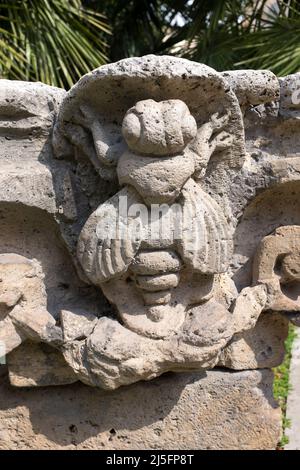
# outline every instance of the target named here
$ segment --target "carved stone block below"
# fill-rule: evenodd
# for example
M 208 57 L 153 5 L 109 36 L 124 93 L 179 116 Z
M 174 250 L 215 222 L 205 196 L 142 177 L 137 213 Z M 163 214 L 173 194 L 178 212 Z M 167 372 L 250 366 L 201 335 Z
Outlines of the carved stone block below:
M 18 387 L 30 387 L 39 386 L 60 385 L 68 384 L 76 382 L 77 378 L 72 370 L 66 363 L 61 354 L 57 351 L 46 344 L 26 342 L 13 351 L 8 357 L 9 377 L 11 385 Z
M 8 380 L 3 378 L 0 387 L 0 449 L 147 449 L 274 449 L 280 437 L 281 429 L 281 418 L 280 411 L 272 396 L 272 372 L 266 369 L 238 372 L 215 370 L 204 373 L 194 373 L 168 374 L 149 382 L 141 382 L 109 393 L 78 383 L 62 387 L 40 388 L 38 400 L 34 389 L 17 389 L 8 385 Z

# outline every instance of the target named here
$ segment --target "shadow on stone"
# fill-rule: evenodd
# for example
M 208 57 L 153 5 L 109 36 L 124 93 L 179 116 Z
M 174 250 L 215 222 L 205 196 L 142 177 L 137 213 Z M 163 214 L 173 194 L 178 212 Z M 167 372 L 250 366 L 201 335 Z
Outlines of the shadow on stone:
M 45 449 L 73 449 L 192 449 L 274 449 L 279 439 L 281 431 L 280 411 L 272 396 L 272 372 L 268 370 L 234 372 L 217 369 L 206 373 L 186 373 L 174 374 L 170 373 L 149 382 L 142 382 L 110 392 L 106 392 L 77 383 L 69 386 L 32 389 L 11 388 L 6 379 L 2 380 L 0 395 L 0 414 L 1 420 L 0 439 L 0 448 Z

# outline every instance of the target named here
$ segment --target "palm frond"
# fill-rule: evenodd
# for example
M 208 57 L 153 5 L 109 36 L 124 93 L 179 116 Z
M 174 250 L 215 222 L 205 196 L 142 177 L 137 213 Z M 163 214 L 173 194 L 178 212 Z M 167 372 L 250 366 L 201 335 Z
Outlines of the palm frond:
M 245 67 L 269 69 L 278 75 L 286 75 L 300 71 L 300 13 L 299 6 L 295 9 L 292 1 L 288 8 L 283 8 L 282 2 L 277 2 L 281 8 L 276 11 L 271 10 L 265 14 L 261 28 L 244 38 L 240 44 L 236 49 L 240 56 L 240 60 L 235 63 L 235 67 Z
M 83 6 L 81 0 L 15 0 L 14 2 L 8 1 L 0 2 L 0 74 L 2 78 L 9 78 L 39 81 L 52 85 L 63 87 L 70 87 L 85 73 L 107 62 L 107 46 L 106 39 L 111 32 L 105 17 L 101 14 L 88 9 Z

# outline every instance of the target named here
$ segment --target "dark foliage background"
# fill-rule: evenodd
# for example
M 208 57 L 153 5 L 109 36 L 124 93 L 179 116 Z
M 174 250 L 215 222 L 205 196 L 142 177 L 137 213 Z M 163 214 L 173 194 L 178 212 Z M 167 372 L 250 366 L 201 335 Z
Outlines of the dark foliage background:
M 100 0 L 15 0 L 0 2 L 0 73 L 2 78 L 34 80 L 68 88 L 86 72 L 105 63 L 127 57 L 144 55 L 149 53 L 174 55 L 205 63 L 218 70 L 245 68 L 267 68 L 280 75 L 298 72 L 300 68 L 300 0 Z

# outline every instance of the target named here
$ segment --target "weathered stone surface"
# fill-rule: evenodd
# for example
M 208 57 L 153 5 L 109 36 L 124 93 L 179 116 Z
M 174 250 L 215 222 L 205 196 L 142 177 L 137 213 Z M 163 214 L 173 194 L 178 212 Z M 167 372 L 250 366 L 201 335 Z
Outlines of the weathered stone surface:
M 0 111 L 1 119 L 0 132 L 1 154 L 0 177 L 0 201 L 25 204 L 29 206 L 37 207 L 55 214 L 57 210 L 54 194 L 55 192 L 51 171 L 42 161 L 46 160 L 51 148 L 51 143 L 49 137 L 52 131 L 53 123 L 61 102 L 66 93 L 64 90 L 38 83 L 22 82 L 18 81 L 0 80 Z
M 264 285 L 256 285 L 258 286 L 244 288 L 236 299 L 233 310 L 234 318 L 234 325 L 236 333 L 240 333 L 246 330 L 252 329 L 256 324 L 261 313 L 264 309 L 267 301 L 267 294 L 266 289 Z
M 19 346 L 26 337 L 25 334 L 17 330 L 17 329 L 9 317 L 8 317 L 1 321 L 0 337 L 1 351 L 1 357 L 4 356 L 15 349 L 15 348 Z
M 299 96 L 300 74 L 296 72 L 295 74 L 284 77 L 280 79 L 280 114 L 286 118 L 299 118 L 300 103 Z
M 125 435 L 97 431 L 95 440 L 88 438 L 86 446 L 140 446 L 142 441 L 156 448 L 160 436 L 166 447 L 189 442 L 191 447 L 273 448 L 276 444 L 279 415 L 260 394 L 257 383 L 262 380 L 265 397 L 272 393 L 265 369 L 278 364 L 283 357 L 288 321 L 299 324 L 300 264 L 299 260 L 300 136 L 298 89 L 299 74 L 278 78 L 269 71 L 242 70 L 219 73 L 207 66 L 172 57 L 147 56 L 128 59 L 99 68 L 86 75 L 68 92 L 40 84 L 0 81 L 0 139 L 1 145 L 0 184 L 0 343 L 2 362 L 7 358 L 10 380 L 22 395 L 21 387 L 65 384 L 78 380 L 90 385 L 110 390 L 143 380 L 150 381 L 169 371 L 197 371 L 202 376 L 192 384 L 181 376 L 133 385 L 110 394 L 96 391 L 96 397 L 103 397 L 109 423 L 111 411 L 127 406 L 122 429 L 130 429 L 130 439 Z M 167 432 L 156 432 L 147 421 L 145 429 L 131 430 L 129 407 L 134 393 L 143 398 L 154 386 L 161 394 Z M 73 444 L 66 434 L 64 443 L 40 437 L 23 446 L 35 445 L 64 447 Z M 195 403 L 196 388 L 202 398 L 196 419 L 189 419 L 188 394 Z M 83 396 L 95 392 L 77 384 L 65 390 L 51 390 L 55 401 L 60 393 L 76 390 Z M 167 419 L 173 410 L 185 432 L 179 433 Z M 240 373 L 203 372 L 216 366 L 245 371 Z M 182 394 L 171 406 L 167 398 L 182 386 Z M 257 408 L 247 409 L 255 394 L 261 399 Z M 28 437 L 33 430 L 23 421 Z M 257 445 L 258 436 L 248 422 L 263 436 Z M 237 401 L 236 389 L 245 400 Z M 217 445 L 210 440 L 218 434 Z M 79 429 L 78 421 L 69 426 Z
M 81 339 L 86 337 L 91 334 L 97 323 L 97 316 L 90 312 L 86 312 L 83 310 L 71 311 L 65 310 L 61 310 L 60 315 L 61 325 L 62 323 L 63 337 L 64 341 L 68 342 L 69 341 Z
M 197 121 L 207 121 L 207 117 L 219 111 L 218 102 L 222 104 L 225 109 L 230 110 L 232 114 L 225 129 L 234 135 L 234 140 L 231 161 L 232 165 L 239 165 L 244 156 L 243 143 L 242 139 L 243 133 L 240 110 L 236 96 L 228 88 L 227 82 L 211 68 L 204 65 L 182 59 L 173 58 L 167 56 L 157 57 L 151 55 L 143 57 L 125 60 L 102 67 L 84 76 L 69 92 L 63 104 L 55 131 L 55 144 L 58 158 L 67 154 L 66 147 L 67 142 L 73 142 L 80 152 L 86 154 L 101 173 L 106 177 L 113 177 L 114 170 L 109 171 L 103 164 L 102 154 L 107 154 L 108 147 L 111 147 L 111 154 L 117 156 L 110 158 L 105 158 L 106 162 L 112 166 L 116 165 L 122 146 L 119 141 L 121 125 L 126 112 L 140 100 L 152 99 L 158 102 L 164 100 L 177 99 L 185 103 Z M 101 145 L 103 134 L 99 131 L 99 123 L 107 135 L 108 139 L 106 146 Z M 95 145 L 94 149 L 89 142 L 89 132 L 91 132 Z M 109 115 L 103 115 L 102 109 L 109 109 Z M 95 116 L 98 116 L 98 126 L 94 127 Z M 78 134 L 78 127 L 84 131 Z M 73 152 L 69 146 L 69 154 Z M 198 106 L 198 101 L 204 105 Z
M 214 112 L 207 116 L 203 124 L 196 124 L 200 112 L 180 99 L 173 99 L 156 101 L 152 99 L 139 100 L 138 91 L 132 106 L 126 109 L 127 91 L 122 98 L 123 107 L 111 111 L 112 115 L 100 120 L 99 105 L 108 98 L 102 95 L 97 103 L 81 103 L 82 88 L 90 95 L 90 88 L 97 85 L 106 88 L 106 94 L 111 92 L 105 75 L 92 74 L 71 90 L 62 107 L 56 128 L 55 145 L 60 146 L 59 127 L 63 136 L 70 138 L 66 122 L 75 122 L 91 132 L 95 151 L 92 159 L 98 158 L 98 171 L 103 175 L 103 167 L 115 166 L 119 184 L 125 187 L 106 203 L 98 207 L 88 219 L 79 237 L 77 256 L 86 275 L 95 285 L 100 285 L 107 298 L 116 306 L 121 320 L 129 331 L 123 331 L 117 324 L 112 327 L 117 347 L 110 349 L 102 346 L 104 339 L 102 329 L 97 329 L 101 341 L 93 341 L 95 334 L 91 335 L 92 350 L 88 338 L 84 343 L 68 347 L 65 356 L 72 367 L 79 369 L 86 382 L 92 368 L 96 375 L 102 376 L 101 365 L 97 374 L 92 356 L 97 357 L 97 347 L 102 361 L 116 363 L 119 375 L 122 368 L 121 360 L 132 362 L 126 343 L 130 343 L 130 330 L 140 336 L 133 335 L 139 356 L 129 374 L 125 372 L 128 366 L 124 367 L 124 376 L 110 381 L 110 385 L 103 379 L 90 380 L 105 387 L 134 382 L 133 370 L 136 375 L 135 380 L 148 378 L 163 373 L 167 364 L 169 369 L 189 366 L 191 354 L 187 344 L 198 345 L 198 355 L 193 351 L 193 361 L 202 366 L 215 363 L 218 350 L 233 334 L 231 315 L 220 305 L 208 304 L 203 321 L 200 307 L 192 309 L 193 305 L 208 301 L 214 284 L 214 275 L 226 271 L 231 252 L 231 231 L 220 206 L 201 188 L 196 179 L 205 171 L 208 162 L 214 153 L 219 152 L 221 161 L 229 151 L 233 152 L 237 142 L 244 144 L 228 131 L 233 118 L 241 124 L 241 116 L 233 99 L 223 100 L 225 107 L 224 113 Z M 216 100 L 220 100 L 227 83 L 206 68 L 194 65 L 197 76 L 215 90 Z M 170 206 L 162 222 L 164 233 L 153 234 L 153 226 L 157 222 L 152 213 L 152 204 L 175 203 L 178 214 Z M 142 256 L 146 265 L 152 262 L 146 260 L 149 252 L 155 269 L 137 274 L 134 269 Z M 164 62 L 149 56 L 147 62 L 152 80 Z M 165 262 L 167 256 L 178 258 L 180 269 L 167 268 Z M 179 360 L 175 352 L 170 360 L 169 346 L 174 340 L 179 344 Z M 108 124 L 113 117 L 120 127 L 114 129 L 114 139 Z M 115 64 L 115 71 L 125 79 L 129 76 Z M 158 355 L 142 354 L 147 345 Z M 181 76 L 179 84 L 183 92 L 187 85 Z M 188 323 L 189 315 L 196 319 L 194 327 Z M 220 326 L 214 339 L 214 322 Z M 136 71 L 130 70 L 132 77 L 139 73 L 138 61 Z M 136 205 L 144 208 L 136 215 Z M 186 61 L 179 61 L 183 68 L 187 66 Z M 218 309 L 222 320 L 215 318 Z M 109 156 L 118 154 L 118 158 L 111 160 Z M 144 337 L 151 338 L 154 342 L 144 341 Z M 125 213 L 122 204 L 125 197 L 126 201 Z M 171 82 L 176 70 L 172 68 Z M 203 285 L 202 289 L 197 289 L 195 284 Z M 78 108 L 83 118 L 78 118 Z M 86 365 L 82 355 L 88 358 Z M 204 335 L 197 334 L 202 328 Z M 130 89 L 130 80 L 126 86 Z M 219 334 L 222 330 L 222 342 Z
M 222 73 L 223 77 L 229 81 L 232 89 L 236 95 L 243 110 L 250 106 L 256 106 L 265 103 L 273 102 L 279 99 L 280 95 L 280 88 L 278 79 L 272 72 L 265 70 L 238 70 L 234 71 L 227 71 Z
M 189 315 L 182 327 L 181 335 L 172 335 L 168 338 L 153 339 L 136 333 L 125 327 L 115 320 L 104 317 L 100 319 L 92 334 L 85 340 L 72 342 L 65 345 L 63 351 L 65 359 L 77 375 L 78 379 L 88 384 L 106 389 L 112 389 L 135 382 L 140 379 L 149 380 L 167 371 L 194 370 L 213 367 L 217 362 L 219 350 L 229 341 L 233 334 L 232 324 L 228 320 L 228 312 L 222 305 L 210 300 L 207 304 L 197 306 L 190 310 Z
M 299 298 L 300 290 L 300 226 L 287 226 L 278 228 L 274 233 L 266 237 L 261 241 L 254 259 L 254 264 L 253 268 L 254 274 L 254 282 L 259 283 L 264 283 L 268 289 L 268 299 L 266 308 L 276 311 L 297 312 L 300 308 L 300 302 Z
M 122 133 L 129 148 L 136 153 L 141 153 L 147 155 L 170 156 L 168 155 L 177 154 L 185 149 L 186 145 L 196 137 L 197 131 L 197 123 L 190 113 L 186 104 L 180 100 L 168 100 L 157 102 L 154 100 L 144 100 L 139 102 L 133 107 L 128 110 L 123 120 L 122 127 Z
M 147 383 L 143 382 L 108 393 L 78 384 L 62 387 L 23 390 L 10 387 L 5 379 L 0 386 L 0 449 L 187 449 L 275 449 L 281 433 L 280 412 L 272 397 L 272 374 L 269 370 L 236 372 L 216 370 L 205 373 L 167 375 Z
M 254 328 L 242 333 L 236 334 L 229 344 L 221 352 L 218 364 L 220 366 L 236 370 L 241 370 L 261 368 L 270 368 L 275 367 L 281 364 L 284 358 L 285 351 L 284 342 L 288 333 L 288 319 L 284 316 L 277 313 L 264 313 L 259 318 Z
M 9 369 L 9 379 L 12 386 L 19 387 L 26 387 L 59 385 L 63 385 L 73 383 L 78 381 L 72 369 L 67 366 L 61 354 L 56 350 L 45 344 L 32 343 L 27 341 L 17 348 L 9 355 L 7 360 Z
M 6 355 L 10 352 L 22 342 L 29 330 L 38 330 L 37 337 L 39 341 L 41 330 L 49 322 L 55 323 L 53 317 L 46 311 L 46 320 L 43 321 L 43 315 L 40 314 L 45 310 L 46 299 L 46 295 L 43 282 L 43 274 L 40 266 L 37 261 L 32 261 L 22 256 L 12 253 L 0 254 L 0 305 L 1 309 L 0 324 L 0 339 L 4 345 Z
M 264 134 L 263 117 L 259 128 L 249 109 L 268 112 L 270 102 L 274 102 L 273 119 L 279 98 L 282 119 L 287 119 L 283 110 L 288 108 L 288 92 L 280 98 L 285 89 L 294 94 L 296 77 L 279 81 L 271 72 L 250 70 L 218 73 L 206 66 L 175 58 L 148 56 L 106 66 L 87 74 L 68 93 L 41 85 L 27 84 L 21 92 L 17 83 L 3 82 L 2 106 L 6 116 L 24 115 L 15 127 L 12 117 L 3 126 L 2 133 L 21 133 L 24 139 L 37 139 L 36 146 L 43 140 L 45 153 L 31 156 L 32 172 L 49 171 L 54 206 L 46 209 L 54 215 L 82 279 L 100 287 L 107 298 L 116 308 L 122 325 L 114 318 L 97 318 L 104 314 L 101 303 L 96 309 L 82 300 L 83 308 L 75 303 L 80 295 L 58 297 L 50 313 L 41 302 L 25 310 L 17 305 L 9 317 L 12 324 L 0 333 L 5 337 L 11 328 L 11 350 L 26 338 L 46 343 L 60 350 L 79 378 L 86 383 L 111 388 L 160 375 L 167 370 L 213 367 L 226 354 L 226 364 L 243 364 L 242 360 L 236 361 L 236 352 L 245 337 L 257 338 L 256 323 L 263 310 L 287 308 L 287 295 L 277 308 L 272 300 L 281 289 L 276 273 L 271 272 L 272 282 L 266 282 L 255 276 L 244 284 L 240 293 L 241 276 L 236 267 L 236 250 L 232 261 L 232 239 L 239 209 L 247 202 L 239 200 L 239 183 L 253 173 L 252 187 L 254 192 L 259 177 L 265 170 L 264 163 L 253 164 L 245 153 L 245 147 L 269 145 Z M 84 176 L 83 166 L 88 159 L 102 178 L 118 179 L 119 186 L 126 186 L 95 208 L 82 228 L 85 208 L 93 200 L 85 188 L 91 181 Z M 283 228 L 285 242 L 296 252 L 295 229 Z M 151 204 L 175 203 L 176 211 L 172 206 L 153 217 Z M 235 285 L 223 284 L 230 261 Z M 8 161 L 17 184 L 15 156 L 9 153 Z M 48 143 L 53 126 L 52 146 L 59 161 L 55 161 Z M 12 201 L 17 200 L 19 189 L 11 184 Z M 133 357 L 128 345 L 135 343 L 137 357 Z M 250 131 L 254 125 L 259 139 L 254 141 Z M 5 302 L 12 302 L 18 291 L 10 293 Z M 111 369 L 115 378 L 107 379 L 107 371 Z M 127 206 L 125 212 L 120 205 L 125 197 Z M 51 303 L 56 287 L 46 299 Z M 249 340 L 256 356 L 256 342 Z M 164 232 L 157 230 L 160 217 Z M 41 190 L 36 189 L 37 198 L 42 199 Z M 75 274 L 69 272 L 67 284 Z M 79 235 L 76 259 L 74 250 Z M 278 360 L 275 351 L 271 363 Z M 7 102 L 7 92 L 13 97 Z M 286 281 L 290 289 L 290 276 Z M 44 286 L 49 291 L 47 279 Z
M 49 321 L 59 320 L 60 309 L 64 308 L 69 311 L 75 311 L 93 312 L 99 314 L 102 308 L 109 312 L 109 307 L 97 293 L 78 280 L 70 258 L 59 240 L 57 226 L 48 216 L 43 213 L 27 208 L 5 205 L 0 210 L 2 223 L 0 237 L 0 247 L 8 253 L 0 255 L 0 267 L 1 272 L 0 292 L 2 300 L 0 307 L 1 317 L 0 338 L 6 345 L 4 349 L 6 354 L 29 336 L 32 336 L 33 330 L 29 331 L 29 325 L 22 323 L 28 333 L 13 323 L 12 318 L 8 314 L 13 314 L 12 303 L 18 300 L 16 307 L 22 306 L 21 311 L 26 308 L 27 312 L 31 312 L 29 320 L 31 327 L 39 326 L 42 319 L 38 316 L 43 312 Z M 52 340 L 52 346 L 57 346 L 57 338 L 47 335 L 43 340 Z M 11 254 L 18 252 L 25 252 L 27 257 Z M 4 327 L 4 322 L 9 324 L 9 333 Z M 53 369 L 52 373 L 53 385 L 56 375 Z M 8 344 L 13 340 L 15 344 Z M 20 300 L 18 292 L 22 295 Z M 57 354 L 55 349 L 52 354 Z M 38 336 L 40 342 L 42 337 Z M 37 339 L 36 334 L 33 339 Z

